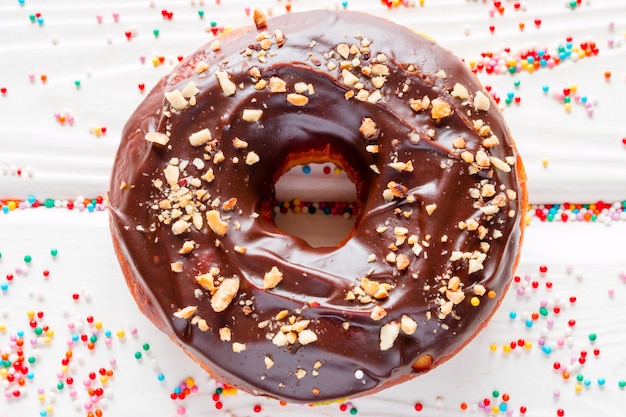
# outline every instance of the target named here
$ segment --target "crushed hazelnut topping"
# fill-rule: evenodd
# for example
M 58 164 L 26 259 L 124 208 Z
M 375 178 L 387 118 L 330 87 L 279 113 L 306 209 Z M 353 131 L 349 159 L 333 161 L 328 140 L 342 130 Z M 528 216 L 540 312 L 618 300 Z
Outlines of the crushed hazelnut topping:
M 218 211 L 216 210 L 211 210 L 206 213 L 207 222 L 212 231 L 220 236 L 224 236 L 228 229 L 228 224 L 222 220 Z
M 249 122 L 251 123 L 256 122 L 260 119 L 263 114 L 263 110 L 259 109 L 244 109 L 243 111 L 242 118 L 244 121 Z
M 201 61 L 197 63 L 194 69 L 194 70 L 197 74 L 201 74 L 208 70 L 210 68 L 209 64 L 203 61 Z
M 192 146 L 200 146 L 205 144 L 211 141 L 212 140 L 212 136 L 210 130 L 206 128 L 194 133 L 192 133 L 189 137 L 189 141 Z
M 179 273 L 183 271 L 183 263 L 181 262 L 174 262 L 169 264 L 172 272 Z
M 387 313 L 385 309 L 377 305 L 372 309 L 370 316 L 373 320 L 377 321 L 380 320 L 387 315 Z
M 258 9 L 254 9 L 253 14 L 253 20 L 257 29 L 263 29 L 267 27 L 267 19 L 265 14 L 259 10 Z
M 307 105 L 309 101 L 308 97 L 304 95 L 295 93 L 290 93 L 288 94 L 287 95 L 287 101 L 291 104 L 298 107 L 302 107 Z
M 223 93 L 227 96 L 231 96 L 235 94 L 237 88 L 234 82 L 232 82 L 228 73 L 222 70 L 218 70 L 215 74 L 218 80 L 218 82 Z
M 343 69 L 341 75 L 342 75 L 343 83 L 347 86 L 354 86 L 359 82 L 359 78 L 346 69 Z
M 450 105 L 444 100 L 440 98 L 435 98 L 432 102 L 431 117 L 436 120 L 444 118 L 448 116 L 452 113 L 452 109 Z
M 237 149 L 244 149 L 248 147 L 248 142 L 241 139 L 237 137 L 236 137 L 232 140 L 233 146 Z
M 283 280 L 283 275 L 281 271 L 275 266 L 273 266 L 272 269 L 264 274 L 263 283 L 263 289 L 265 290 L 274 288 Z
M 193 316 L 197 310 L 197 306 L 187 306 L 186 308 L 180 309 L 173 313 L 174 316 L 178 318 L 187 319 Z
M 408 258 L 403 254 L 399 254 L 396 259 L 396 267 L 401 271 L 406 269 L 410 264 L 410 262 Z
M 172 231 L 175 235 L 179 235 L 185 232 L 189 229 L 190 225 L 190 223 L 183 219 L 178 219 L 172 226 Z
M 490 99 L 484 94 L 480 91 L 477 91 L 474 96 L 473 105 L 476 110 L 483 111 L 488 111 L 490 107 Z
M 231 340 L 232 334 L 230 328 L 226 327 L 219 328 L 219 332 L 220 340 L 226 342 L 232 341 Z
M 393 321 L 382 326 L 380 330 L 380 342 L 379 346 L 381 351 L 389 350 L 393 345 L 399 334 L 401 328 L 401 324 L 397 322 Z
M 310 343 L 315 342 L 317 339 L 317 334 L 313 331 L 309 329 L 304 329 L 298 333 L 298 342 L 302 345 L 306 345 Z
M 171 90 L 173 91 L 163 93 L 166 99 L 175 110 L 182 110 L 186 108 L 188 104 L 188 102 L 183 95 L 180 90 Z
M 274 363 L 274 362 L 269 356 L 265 356 L 264 359 L 264 363 L 266 367 L 266 369 L 269 369 L 273 367 Z
M 428 205 L 425 208 L 428 215 L 432 215 L 436 209 L 437 208 L 437 204 L 433 203 Z
M 245 343 L 233 342 L 232 346 L 233 352 L 238 353 L 242 352 L 242 351 L 246 350 L 246 345 Z
M 213 295 L 211 299 L 211 306 L 215 312 L 221 312 L 225 310 L 231 303 L 233 299 L 238 292 L 240 283 L 238 278 L 234 277 L 232 278 L 225 278 L 220 284 L 216 291 Z
M 170 139 L 168 135 L 162 133 L 156 132 L 150 132 L 145 134 L 144 139 L 149 142 L 164 146 L 168 143 Z
M 179 254 L 187 254 L 191 252 L 195 247 L 195 243 L 193 240 L 189 240 L 184 242 L 180 250 L 179 249 Z
M 474 294 L 480 296 L 484 295 L 486 293 L 486 289 L 483 285 L 479 284 L 475 284 L 473 288 Z
M 451 93 L 452 97 L 463 100 L 469 98 L 469 93 L 466 87 L 460 84 L 461 83 L 456 83 L 453 88 L 453 89 Z
M 260 159 L 260 158 L 253 150 L 246 155 L 246 159 L 245 161 L 247 165 L 253 165 L 261 160 Z
M 379 130 L 377 124 L 370 118 L 366 117 L 362 119 L 361 125 L 358 130 L 365 139 L 371 139 L 375 137 L 379 134 Z

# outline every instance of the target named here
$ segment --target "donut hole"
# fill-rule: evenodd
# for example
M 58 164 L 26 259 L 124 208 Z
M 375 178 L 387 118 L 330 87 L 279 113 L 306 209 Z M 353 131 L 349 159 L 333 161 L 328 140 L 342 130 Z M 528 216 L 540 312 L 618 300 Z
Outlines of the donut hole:
M 304 165 L 296 165 L 279 178 L 275 184 L 275 196 L 274 217 L 276 226 L 285 233 L 302 239 L 313 247 L 330 247 L 339 245 L 349 234 L 353 230 L 355 223 L 355 212 L 357 197 L 357 190 L 355 185 L 341 168 L 332 163 L 312 163 Z

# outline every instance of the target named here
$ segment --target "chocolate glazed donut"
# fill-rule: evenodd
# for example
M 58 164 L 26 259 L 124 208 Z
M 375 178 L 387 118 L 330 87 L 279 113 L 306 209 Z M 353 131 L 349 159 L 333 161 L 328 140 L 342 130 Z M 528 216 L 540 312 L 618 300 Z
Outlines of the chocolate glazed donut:
M 291 13 L 264 22 L 258 14 L 255 26 L 229 33 L 197 51 L 153 89 L 126 124 L 113 170 L 109 193 L 112 237 L 126 280 L 142 312 L 215 377 L 251 393 L 293 402 L 308 403 L 364 395 L 430 370 L 452 356 L 481 330 L 503 298 L 518 259 L 526 201 L 525 178 L 519 156 L 499 111 L 468 69 L 448 51 L 407 29 L 369 15 L 342 11 Z M 357 189 L 358 214 L 352 232 L 336 246 L 313 248 L 301 239 L 282 232 L 274 223 L 272 208 L 275 181 L 292 166 L 315 162 L 333 162 L 345 170 Z

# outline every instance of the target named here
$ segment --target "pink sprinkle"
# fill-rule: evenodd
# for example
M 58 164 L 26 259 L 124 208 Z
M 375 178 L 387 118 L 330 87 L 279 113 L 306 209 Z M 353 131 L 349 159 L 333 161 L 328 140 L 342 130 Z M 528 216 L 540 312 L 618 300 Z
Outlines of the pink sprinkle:
M 119 13 L 114 12 L 112 15 L 114 22 L 116 22 L 116 24 L 119 20 Z
M 100 24 L 101 22 L 102 24 L 103 19 L 102 15 L 96 15 L 97 22 Z

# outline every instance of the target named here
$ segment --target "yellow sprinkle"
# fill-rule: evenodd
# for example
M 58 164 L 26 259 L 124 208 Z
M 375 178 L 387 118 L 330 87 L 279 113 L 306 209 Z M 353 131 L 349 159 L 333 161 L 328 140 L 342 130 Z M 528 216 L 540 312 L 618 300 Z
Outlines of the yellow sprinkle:
M 506 353 L 510 353 L 511 351 L 511 347 L 508 345 L 504 345 L 503 347 L 503 351 Z
M 96 322 L 94 325 L 96 329 L 101 329 L 103 325 L 102 326 L 102 322 Z
M 470 301 L 471 305 L 475 307 L 479 305 L 480 303 L 480 299 L 477 297 L 472 297 Z
M 564 106 L 565 111 L 569 113 L 570 112 L 572 108 L 572 104 L 570 103 L 565 103 Z
M 17 205 L 15 201 L 9 201 L 7 204 L 8 207 L 11 211 L 16 209 L 17 207 Z
M 544 168 L 547 168 L 549 161 L 548 159 L 542 159 L 542 161 L 541 162 Z
M 575 390 L 578 394 L 579 393 L 582 391 L 582 385 L 580 384 L 576 384 L 575 386 Z
M 293 212 L 296 214 L 300 214 L 301 212 L 301 207 L 297 206 L 296 205 L 293 209 Z
M 6 325 L 7 324 L 0 324 L 0 332 L 5 332 L 7 328 Z
M 493 352 L 497 351 L 497 345 L 492 343 L 489 348 L 491 352 L 492 351 Z
M 108 376 L 104 375 L 101 375 L 100 377 L 100 381 L 102 384 L 106 384 L 108 381 Z
M 30 319 L 33 319 L 35 315 L 35 312 L 31 310 L 30 309 L 27 313 L 27 317 Z
M 54 407 L 52 405 L 48 405 L 47 407 L 46 405 L 46 410 L 48 414 L 52 414 L 54 411 Z
M 491 409 L 493 415 L 494 414 L 498 414 L 500 411 L 500 410 L 499 406 L 494 405 Z
M 52 338 L 48 336 L 47 336 L 43 338 L 44 343 L 46 344 L 50 344 L 52 342 Z
M 570 86 L 569 88 L 571 92 L 572 93 L 576 93 L 577 89 L 577 86 L 575 85 Z
M 194 386 L 195 386 L 195 380 L 191 377 L 190 377 L 185 380 L 185 384 L 190 388 Z
M 8 375 L 8 369 L 3 367 L 4 368 L 0 368 L 0 376 L 4 378 L 5 377 Z
M 532 343 L 528 341 L 525 341 L 524 348 L 528 350 L 532 349 Z
M 334 174 L 336 175 L 340 175 L 342 173 L 342 169 L 341 168 L 336 166 L 333 171 Z
M 118 330 L 116 334 L 118 338 L 123 338 L 125 336 L 125 332 L 122 330 Z
M 44 394 L 40 394 L 38 395 L 38 399 L 40 402 L 44 402 L 46 398 L 46 395 Z
M 65 374 L 68 372 L 69 368 L 67 365 L 63 365 L 61 369 L 61 371 L 64 375 Z
M 158 67 L 160 63 L 159 59 L 155 57 L 156 58 L 153 58 L 152 62 L 154 67 Z
M 54 330 L 49 329 L 49 330 L 46 331 L 46 335 L 49 339 L 50 338 L 54 337 Z
M 530 65 L 527 67 L 527 71 L 530 73 L 534 72 L 535 68 L 534 65 Z

